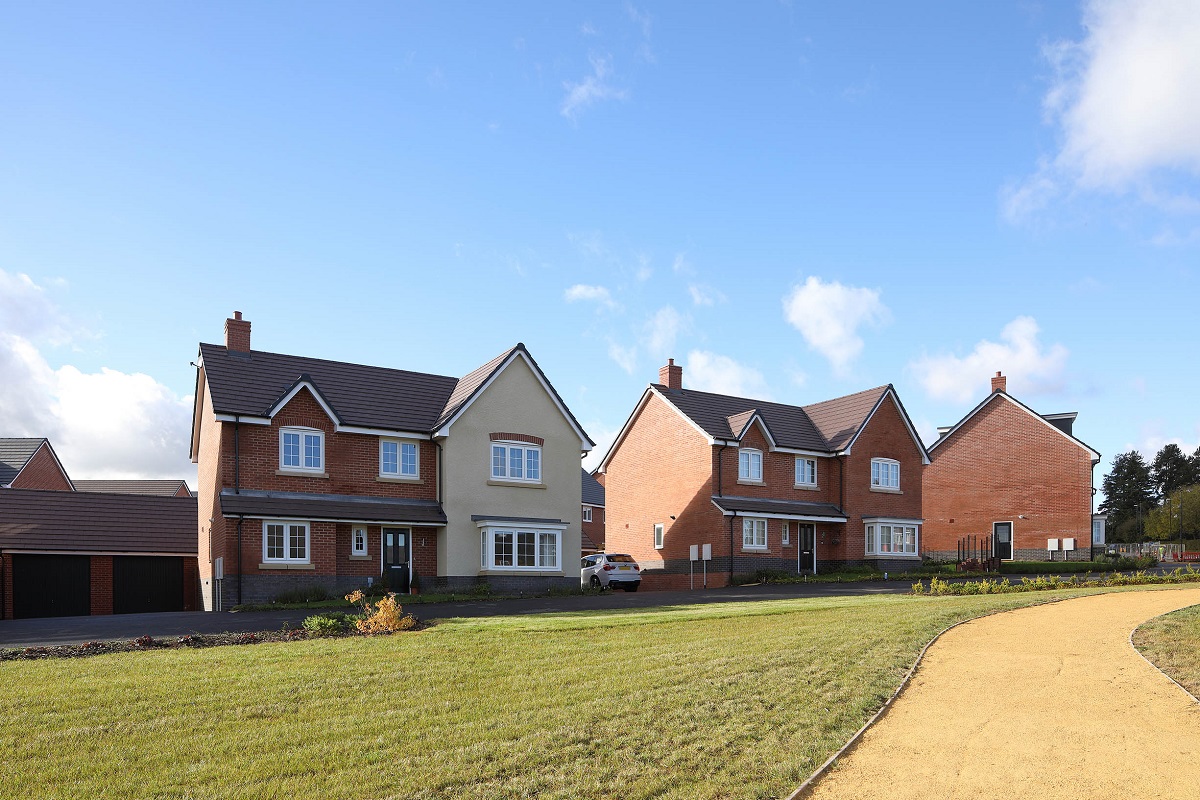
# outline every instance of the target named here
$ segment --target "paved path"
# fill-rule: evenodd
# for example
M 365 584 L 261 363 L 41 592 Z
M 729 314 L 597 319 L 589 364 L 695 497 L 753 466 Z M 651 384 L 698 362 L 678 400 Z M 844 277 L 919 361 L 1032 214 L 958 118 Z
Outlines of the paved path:
M 1152 617 L 1200 602 L 1200 588 L 1103 594 L 981 618 L 953 629 L 930 648 L 912 682 L 890 710 L 835 769 L 817 784 L 813 798 L 972 798 L 994 797 L 1061 798 L 1200 798 L 1200 705 L 1143 660 L 1127 641 L 1131 630 Z
M 898 580 L 885 582 L 809 583 L 736 587 L 705 590 L 624 593 L 616 591 L 601 594 L 467 602 L 411 604 L 404 608 L 425 621 L 458 617 L 474 617 L 621 609 L 794 598 L 901 593 L 911 590 L 911 581 Z M 135 638 L 144 634 L 160 638 L 187 634 L 279 630 L 285 625 L 297 627 L 313 610 L 269 612 L 179 612 L 8 620 L 0 621 L 0 647 L 43 646 Z

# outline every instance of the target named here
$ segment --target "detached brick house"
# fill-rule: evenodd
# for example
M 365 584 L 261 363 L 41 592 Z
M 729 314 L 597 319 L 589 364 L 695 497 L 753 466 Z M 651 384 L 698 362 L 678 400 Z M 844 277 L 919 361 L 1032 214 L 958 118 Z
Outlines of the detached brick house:
M 991 541 L 1001 559 L 1034 560 L 1063 559 L 1089 560 L 1092 533 L 1093 471 L 1101 455 L 1073 435 L 1075 412 L 1041 415 L 1008 394 L 1004 377 L 998 371 L 992 381 L 992 393 L 955 425 L 939 429 L 940 437 L 929 449 L 931 461 L 924 478 L 925 553 L 930 557 L 949 560 L 957 558 L 959 541 L 968 535 Z
M 595 475 L 581 468 L 582 494 L 582 531 L 581 550 L 583 555 L 588 555 L 603 551 L 605 546 L 605 488 Z
M 672 361 L 660 370 L 659 383 L 649 385 L 602 463 L 606 504 L 606 550 L 631 553 L 642 566 L 646 588 L 686 588 L 689 584 L 691 546 L 712 548 L 707 570 L 709 585 L 726 585 L 734 575 L 764 568 L 814 574 L 844 565 L 870 563 L 885 569 L 902 569 L 920 564 L 922 475 L 929 456 L 891 384 L 804 407 L 683 389 L 683 370 Z M 694 563 L 697 577 L 703 565 Z
M 267 600 L 289 589 L 318 586 L 336 593 L 384 579 L 393 590 L 408 591 L 414 578 L 424 587 L 463 587 L 482 582 L 509 589 L 578 586 L 581 521 L 580 457 L 594 446 L 522 343 L 460 378 L 251 350 L 249 322 L 238 312 L 226 322 L 226 345 L 200 344 L 190 456 L 198 465 L 200 572 L 206 609 Z

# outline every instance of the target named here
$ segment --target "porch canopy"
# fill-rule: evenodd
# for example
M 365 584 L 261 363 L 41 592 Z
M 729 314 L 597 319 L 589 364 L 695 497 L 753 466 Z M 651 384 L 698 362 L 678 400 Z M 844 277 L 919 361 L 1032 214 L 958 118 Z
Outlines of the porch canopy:
M 711 497 L 711 501 L 725 516 L 742 517 L 748 516 L 802 521 L 809 522 L 846 523 L 847 517 L 836 504 L 811 502 L 766 499 L 725 495 Z
M 432 500 L 287 492 L 223 489 L 219 497 L 223 516 L 235 518 L 319 520 L 339 522 L 445 526 L 447 518 L 439 502 Z

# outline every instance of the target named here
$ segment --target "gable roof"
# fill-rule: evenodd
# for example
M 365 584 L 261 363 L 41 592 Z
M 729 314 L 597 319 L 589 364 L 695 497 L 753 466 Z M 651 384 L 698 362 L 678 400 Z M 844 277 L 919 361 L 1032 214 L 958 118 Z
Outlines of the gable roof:
M 924 463 L 928 463 L 927 451 L 891 384 L 805 406 L 798 406 L 686 389 L 671 389 L 661 384 L 651 384 L 626 422 L 601 464 L 602 472 L 630 429 L 634 420 L 652 396 L 657 395 L 714 444 L 737 445 L 754 422 L 758 422 L 772 450 L 830 456 L 848 453 L 861 432 L 877 410 L 889 396 L 893 399 L 910 435 L 921 453 Z
M 13 489 L 0 492 L 0 550 L 136 553 L 166 553 L 196 556 L 198 547 L 197 528 L 197 499 L 39 490 Z
M 963 425 L 990 403 L 999 398 L 1006 400 L 1035 419 L 1077 446 L 1089 453 L 1093 461 L 1098 463 L 1100 459 L 1100 453 L 1073 435 L 1066 432 L 1062 428 L 1019 401 L 1004 391 L 997 390 L 992 392 L 927 449 L 932 452 L 959 431 Z M 1065 417 L 1066 413 L 1047 416 Z
M 604 507 L 605 503 L 605 490 L 603 485 L 590 473 L 585 469 L 581 468 L 582 492 L 582 503 L 588 505 L 599 507 Z
M 69 486 L 73 484 L 46 437 L 24 437 L 22 438 L 0 438 L 0 487 L 8 487 L 17 477 L 39 450 L 45 447 L 51 455 Z
M 581 439 L 584 451 L 594 445 L 521 342 L 462 378 L 258 351 L 230 351 L 221 345 L 201 343 L 199 356 L 216 418 L 265 424 L 302 389 L 307 389 L 341 430 L 364 433 L 405 433 L 428 437 L 442 433 L 472 404 L 495 377 L 517 358 L 523 359 Z M 196 395 L 196 409 L 201 405 L 201 386 Z
M 145 495 L 170 497 L 170 496 L 191 496 L 191 491 L 185 480 L 100 480 L 79 480 L 73 481 L 77 491 L 85 492 Z M 187 493 L 180 495 L 180 491 Z

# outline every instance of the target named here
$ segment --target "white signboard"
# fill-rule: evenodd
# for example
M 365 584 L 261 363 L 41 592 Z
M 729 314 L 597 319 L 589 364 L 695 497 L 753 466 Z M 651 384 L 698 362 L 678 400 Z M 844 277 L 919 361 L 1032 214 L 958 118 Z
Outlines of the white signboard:
M 702 553 L 702 560 L 707 561 L 712 560 L 711 544 L 703 544 Z
M 1056 538 L 1052 538 L 1047 540 L 1047 549 L 1050 551 L 1055 551 L 1059 550 L 1059 540 Z
M 1062 549 L 1065 551 L 1071 551 L 1075 550 L 1075 538 L 1064 538 L 1062 541 Z
M 698 545 L 692 544 L 690 547 L 690 560 L 693 561 L 698 560 Z

